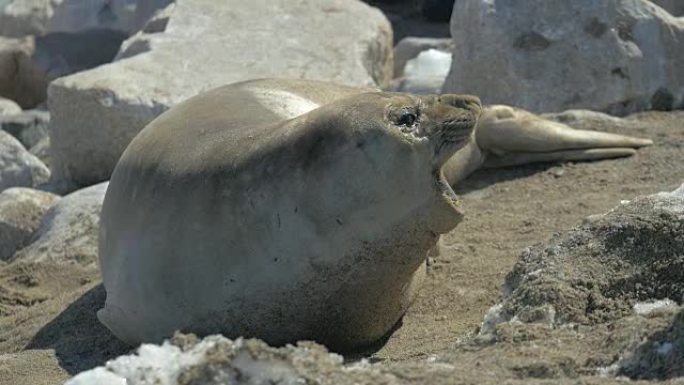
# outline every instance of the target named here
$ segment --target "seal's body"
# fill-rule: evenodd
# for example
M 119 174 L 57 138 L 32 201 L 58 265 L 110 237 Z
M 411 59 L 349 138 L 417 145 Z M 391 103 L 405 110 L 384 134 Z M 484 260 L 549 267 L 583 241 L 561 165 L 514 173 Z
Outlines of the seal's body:
M 117 336 L 128 342 L 157 341 L 179 329 L 200 334 L 221 333 L 230 337 L 259 337 L 274 345 L 309 338 L 341 351 L 374 342 L 388 332 L 408 308 L 422 275 L 426 252 L 434 245 L 439 235 L 452 229 L 462 217 L 455 206 L 455 197 L 441 173 L 441 166 L 469 140 L 481 108 L 476 98 L 450 95 L 422 97 L 394 94 L 353 92 L 353 97 L 344 97 L 349 88 L 337 87 L 334 95 L 342 98 L 323 105 L 327 84 L 295 81 L 287 91 L 261 81 L 232 85 L 192 98 L 161 115 L 133 140 L 114 171 L 104 203 L 100 227 L 100 263 L 107 295 L 105 308 L 97 315 Z M 288 121 L 290 111 L 306 113 Z
M 159 116 L 132 141 L 114 170 L 105 199 L 100 225 L 100 263 L 108 299 L 97 317 L 120 338 L 130 343 L 159 341 L 177 330 L 202 334 L 221 333 L 229 337 L 257 337 L 275 345 L 306 339 L 316 340 L 337 351 L 361 348 L 387 334 L 409 307 L 422 280 L 426 255 L 440 235 L 453 229 L 461 218 L 451 184 L 494 158 L 500 164 L 539 160 L 551 160 L 559 149 L 574 149 L 561 155 L 582 159 L 586 146 L 562 132 L 541 140 L 554 143 L 546 153 L 542 144 L 531 146 L 532 155 L 520 151 L 519 145 L 540 136 L 535 127 L 532 134 L 498 110 L 484 111 L 490 125 L 473 130 L 482 109 L 475 97 L 451 95 L 417 97 L 301 80 L 259 80 L 230 85 L 194 97 Z M 623 156 L 633 152 L 636 139 L 610 136 L 588 141 L 591 147 L 618 147 Z M 508 141 L 502 131 L 519 139 Z

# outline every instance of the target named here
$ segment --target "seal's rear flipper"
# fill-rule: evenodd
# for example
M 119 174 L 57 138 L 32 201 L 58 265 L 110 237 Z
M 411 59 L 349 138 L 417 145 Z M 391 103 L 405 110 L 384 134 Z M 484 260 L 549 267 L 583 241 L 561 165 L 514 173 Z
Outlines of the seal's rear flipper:
M 563 161 L 587 161 L 603 159 L 617 158 L 630 156 L 636 153 L 635 148 L 597 148 L 585 150 L 574 150 L 558 151 L 542 153 L 511 153 L 500 155 L 491 155 L 487 157 L 481 168 L 491 168 L 513 166 L 531 163 Z
M 526 163 L 558 161 L 581 161 L 623 157 L 635 154 L 635 149 L 653 144 L 652 140 L 600 132 L 574 129 L 564 124 L 545 119 L 526 111 L 506 106 L 497 105 L 485 107 L 477 129 L 476 139 L 478 146 L 485 155 L 484 167 L 498 167 L 518 165 Z

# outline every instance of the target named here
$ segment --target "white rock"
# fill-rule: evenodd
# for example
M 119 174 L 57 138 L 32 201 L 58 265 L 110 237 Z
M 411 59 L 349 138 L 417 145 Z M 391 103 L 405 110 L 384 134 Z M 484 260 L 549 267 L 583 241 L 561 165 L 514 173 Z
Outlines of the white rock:
M 21 107 L 15 102 L 11 100 L 0 97 L 0 116 L 12 115 L 21 113 L 22 111 Z
M 509 104 L 536 112 L 558 111 L 573 108 L 586 108 L 621 114 L 651 108 L 657 109 L 680 108 L 684 103 L 684 19 L 674 17 L 646 0 L 562 1 L 533 0 L 522 2 L 499 0 L 456 1 L 450 28 L 454 41 L 454 62 L 444 87 L 445 92 L 478 94 L 486 104 Z
M 260 0 L 240 2 L 227 2 L 211 0 L 180 0 L 165 10 L 170 15 L 164 32 L 137 34 L 123 45 L 118 60 L 111 64 L 58 79 L 50 85 L 48 96 L 51 114 L 51 139 L 54 166 L 58 178 L 72 181 L 77 185 L 86 185 L 108 179 L 117 160 L 134 135 L 152 119 L 171 106 L 197 93 L 229 83 L 263 77 L 283 77 L 328 80 L 350 85 L 371 85 L 387 83 L 391 77 L 392 33 L 390 24 L 380 11 L 356 0 L 331 0 L 323 2 L 304 2 L 292 0 Z
M 4 131 L 0 130 L 0 191 L 12 187 L 33 187 L 45 182 L 49 179 L 50 171 L 39 159 L 27 151 L 19 141 Z
M 100 212 L 108 182 L 104 182 L 72 193 L 64 197 L 45 214 L 31 244 L 16 253 L 13 259 L 34 262 L 46 260 L 61 262 L 75 262 L 83 264 L 95 263 L 97 259 L 98 229 Z
M 21 188 L 17 187 L 4 190 L 0 195 L 0 260 L 7 260 L 18 250 L 28 244 L 29 241 L 39 225 L 43 216 L 50 206 L 56 202 L 60 197 L 54 194 L 28 188 Z

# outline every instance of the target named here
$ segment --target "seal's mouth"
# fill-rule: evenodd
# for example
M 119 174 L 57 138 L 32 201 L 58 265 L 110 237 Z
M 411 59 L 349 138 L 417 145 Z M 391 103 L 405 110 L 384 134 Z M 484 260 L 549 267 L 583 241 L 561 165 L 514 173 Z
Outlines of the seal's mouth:
M 479 98 L 467 95 L 442 95 L 437 98 L 437 103 L 433 108 L 442 118 L 432 129 L 431 141 L 435 144 L 433 163 L 433 173 L 437 190 L 445 202 L 457 213 L 462 214 L 460 207 L 460 201 L 445 177 L 442 168 L 453 155 L 468 143 L 480 117 L 482 108 Z
M 452 208 L 458 213 L 462 213 L 460 206 L 460 200 L 448 182 L 444 175 L 443 171 L 441 169 L 434 171 L 435 185 L 437 190 L 448 205 Z

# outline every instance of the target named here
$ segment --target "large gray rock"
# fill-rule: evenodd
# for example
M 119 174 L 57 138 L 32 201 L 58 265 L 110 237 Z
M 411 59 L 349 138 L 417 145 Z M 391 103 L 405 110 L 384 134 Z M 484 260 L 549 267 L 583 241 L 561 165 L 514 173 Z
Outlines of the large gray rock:
M 536 112 L 558 111 L 573 108 L 588 108 L 620 114 L 646 109 L 670 109 L 684 107 L 684 19 L 678 19 L 649 2 L 644 0 L 511 1 L 499 0 L 456 1 L 451 24 L 454 47 L 452 68 L 444 87 L 444 92 L 464 92 L 479 95 L 486 104 L 509 104 Z
M 263 77 L 283 77 L 328 80 L 350 85 L 384 85 L 390 80 L 392 71 L 392 32 L 388 21 L 380 11 L 356 0 L 332 0 L 324 2 L 303 2 L 292 0 L 225 1 L 203 0 L 182 0 L 167 8 L 163 14 L 140 33 L 124 43 L 118 60 L 113 63 L 59 79 L 51 84 L 48 97 L 52 116 L 51 137 L 54 164 L 58 177 L 82 186 L 108 179 L 115 164 L 126 146 L 141 128 L 166 109 L 195 94 L 228 83 Z
M 309 384 L 332 385 L 399 384 L 408 382 L 372 365 L 365 363 L 349 366 L 343 366 L 343 357 L 329 353 L 323 346 L 312 343 L 302 343 L 295 347 L 290 345 L 282 348 L 273 348 L 258 340 L 239 339 L 232 341 L 221 336 L 209 336 L 200 341 L 191 335 L 179 335 L 161 345 L 143 344 L 134 355 L 123 356 L 108 362 L 103 366 L 82 373 L 68 381 L 65 385 L 140 385 L 149 384 L 172 385 L 188 384 L 219 385 L 227 384 L 236 385 L 279 384 L 286 385 Z
M 119 31 L 128 34 L 139 29 L 155 10 L 168 4 L 172 0 L 15 0 L 0 1 L 0 35 L 14 37 L 18 37 L 30 35 L 41 35 L 56 32 L 66 32 L 70 33 L 96 29 L 105 29 Z
M 61 263 L 68 262 L 74 262 L 82 264 L 94 264 L 97 260 L 98 231 L 100 212 L 108 182 L 104 182 L 72 193 L 64 197 L 43 216 L 40 226 L 34 235 L 32 243 L 15 254 L 13 260 L 33 262 L 48 261 Z
M 22 144 L 12 136 L 4 131 L 0 130 L 0 191 L 10 187 L 33 187 L 48 181 L 50 174 L 50 170 L 37 158 L 26 150 Z
M 11 188 L 3 191 L 0 195 L 0 260 L 7 260 L 18 250 L 28 244 L 32 236 L 37 229 L 43 216 L 50 206 L 58 200 L 60 196 L 46 192 L 25 188 Z

